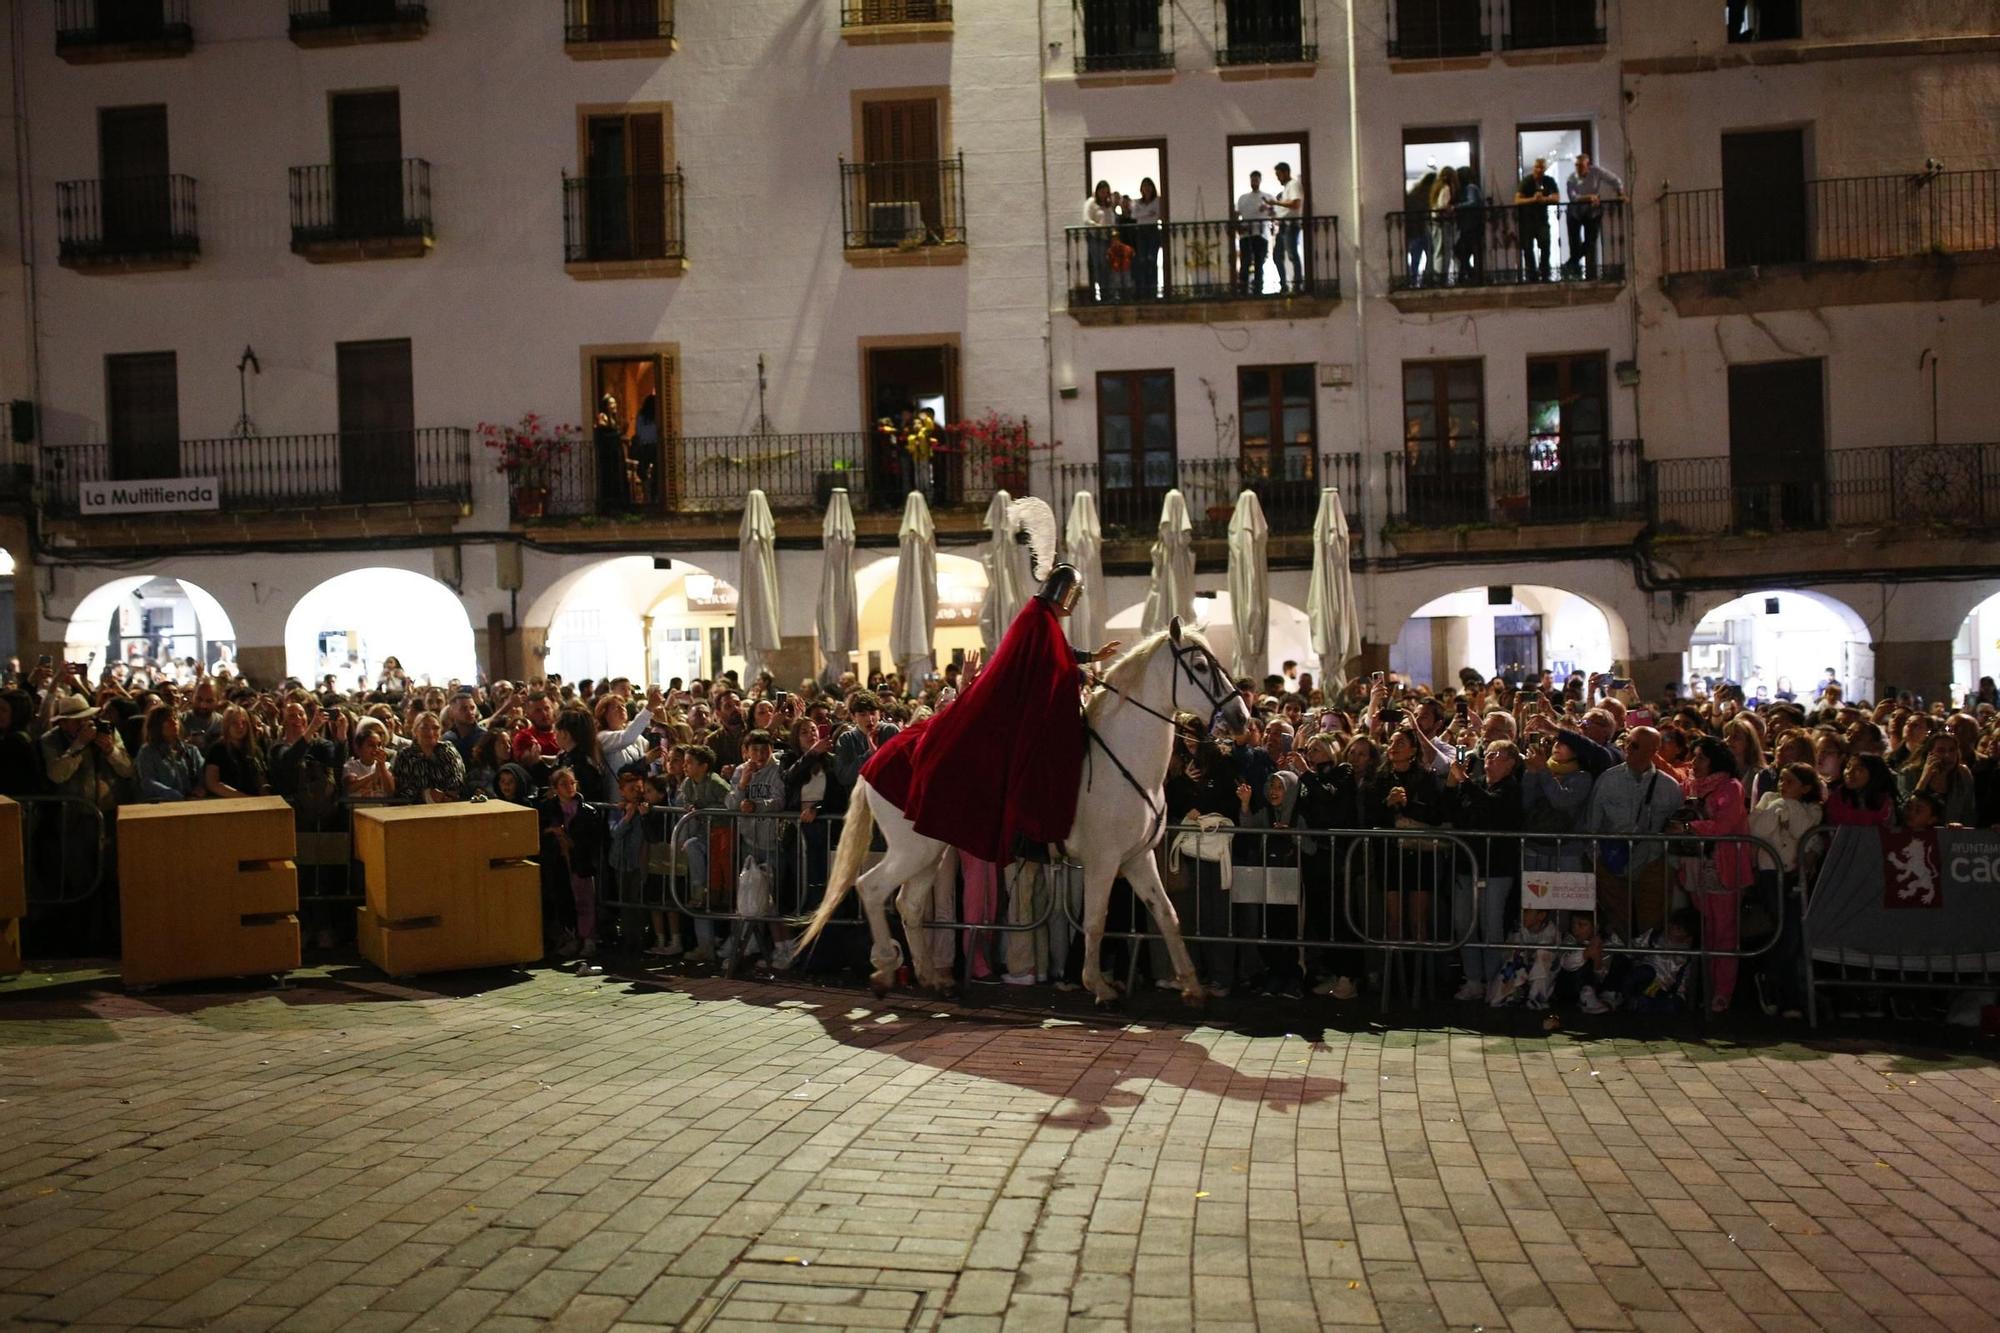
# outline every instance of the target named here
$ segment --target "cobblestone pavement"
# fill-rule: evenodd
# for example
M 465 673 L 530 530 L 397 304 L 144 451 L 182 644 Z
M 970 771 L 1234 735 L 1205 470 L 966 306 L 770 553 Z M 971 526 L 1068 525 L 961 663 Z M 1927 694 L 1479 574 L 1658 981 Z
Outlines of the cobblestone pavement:
M 1327 1030 L 1320 1042 L 1147 1021 L 868 1001 L 846 991 L 695 980 L 654 988 L 548 972 L 413 989 L 352 968 L 314 974 L 285 992 L 224 988 L 133 997 L 87 979 L 42 976 L 0 986 L 0 1323 L 357 1330 L 539 1327 L 1087 1329 L 1390 1327 L 1979 1329 L 2000 1314 L 2000 1070 L 1970 1057 L 1915 1059 L 1863 1044 L 1743 1046 L 1442 1031 Z

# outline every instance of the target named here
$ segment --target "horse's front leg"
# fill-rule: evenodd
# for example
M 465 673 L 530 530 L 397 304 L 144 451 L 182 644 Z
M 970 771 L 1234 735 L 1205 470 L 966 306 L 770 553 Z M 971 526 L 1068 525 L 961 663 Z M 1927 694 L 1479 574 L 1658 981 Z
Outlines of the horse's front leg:
M 1177 914 L 1168 896 L 1161 878 L 1156 857 L 1152 849 L 1140 849 L 1123 864 L 1122 872 L 1138 897 L 1157 922 L 1176 975 L 1176 983 L 1185 1002 L 1191 1005 L 1200 1005 L 1206 998 L 1180 930 Z
M 1110 1003 L 1120 997 L 1117 986 L 1102 976 L 1100 968 L 1101 945 L 1107 916 L 1109 899 L 1118 869 L 1115 863 L 1099 858 L 1086 858 L 1084 865 L 1084 954 L 1081 981 L 1100 1005 Z

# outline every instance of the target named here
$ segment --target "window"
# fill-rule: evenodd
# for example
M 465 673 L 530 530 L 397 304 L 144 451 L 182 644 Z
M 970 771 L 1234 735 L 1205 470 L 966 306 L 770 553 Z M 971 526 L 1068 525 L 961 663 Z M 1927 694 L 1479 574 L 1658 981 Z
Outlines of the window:
M 1605 41 L 1605 32 L 1599 17 L 1600 0 L 1509 0 L 1506 45 L 1510 49 L 1530 49 L 1601 44 Z
M 1529 509 L 1538 517 L 1582 517 L 1606 512 L 1613 498 L 1610 492 L 1606 354 L 1598 353 L 1530 357 L 1527 362 L 1529 426 L 1525 477 Z
M 167 110 L 164 105 L 104 108 L 99 113 L 99 144 L 102 208 L 101 233 L 106 250 L 119 253 L 166 248 L 172 231 L 169 185 Z
M 1223 30 L 1217 52 L 1219 64 L 1229 65 L 1312 61 L 1317 57 L 1317 47 L 1309 41 L 1308 8 L 1299 0 L 1219 0 L 1225 9 Z
M 1721 144 L 1724 263 L 1729 267 L 1803 262 L 1810 258 L 1804 132 L 1798 129 L 1723 134 Z
M 1076 69 L 1078 73 L 1141 69 L 1163 69 L 1172 67 L 1172 48 L 1163 42 L 1160 0 L 1074 0 L 1079 27 Z
M 1824 431 L 1823 363 L 1816 359 L 1729 366 L 1728 397 L 1734 526 L 1762 531 L 1823 526 L 1826 521 L 1825 499 L 1827 464 Z
M 603 262 L 658 259 L 679 253 L 677 217 L 670 226 L 663 112 L 654 111 L 611 114 L 587 114 L 584 119 L 585 238 L 588 259 Z
M 1404 362 L 1405 439 L 1404 458 L 1407 514 L 1414 522 L 1434 524 L 1482 521 L 1486 518 L 1482 362 L 1474 360 Z
M 1801 36 L 1801 0 L 1727 0 L 1726 9 L 1727 40 L 1731 43 L 1748 43 L 1795 39 Z
M 336 350 L 342 498 L 349 503 L 408 501 L 416 485 L 416 465 L 411 342 L 407 339 L 339 343 Z
M 1305 252 L 1311 248 L 1301 244 L 1307 219 L 1312 215 L 1310 180 L 1305 171 L 1309 150 L 1307 134 L 1300 133 L 1231 135 L 1226 138 L 1232 216 L 1260 228 L 1260 234 L 1239 233 L 1236 269 L 1238 289 L 1251 295 L 1306 289 L 1304 269 Z M 1257 191 L 1275 200 L 1285 188 L 1276 175 L 1278 164 L 1283 164 L 1303 194 L 1304 208 L 1279 226 L 1277 209 L 1269 204 L 1260 218 L 1242 219 L 1243 203 L 1252 194 L 1251 175 L 1258 175 Z M 1254 244 L 1246 245 L 1246 240 L 1262 240 L 1262 254 Z
M 959 349 L 954 343 L 888 339 L 886 345 L 863 346 L 868 413 L 863 425 L 871 445 L 870 491 L 877 509 L 900 510 L 910 490 L 922 489 L 932 505 L 955 504 L 965 491 L 967 455 L 953 451 L 935 451 L 927 462 L 920 462 L 878 426 L 884 419 L 900 426 L 914 421 L 925 412 L 942 427 L 960 419 L 959 384 Z
M 569 0 L 565 26 L 566 41 L 575 42 L 652 42 L 672 34 L 672 9 L 662 0 Z
M 1482 55 L 1489 49 L 1483 25 L 1484 0 L 1393 0 L 1394 15 L 1389 37 L 1391 58 L 1424 59 Z
M 589 376 L 593 463 L 597 462 L 600 437 L 595 433 L 600 414 L 619 440 L 622 459 L 629 459 L 624 476 L 596 477 L 595 497 L 612 501 L 608 513 L 660 503 L 671 508 L 680 501 L 679 439 L 673 426 L 674 356 L 664 350 L 636 349 L 586 354 Z
M 1406 197 L 1426 180 L 1447 167 L 1456 172 L 1469 171 L 1476 180 L 1479 175 L 1479 127 L 1474 125 L 1406 129 L 1403 133 L 1403 190 Z
M 1313 364 L 1241 367 L 1238 374 L 1241 470 L 1246 482 L 1253 479 L 1314 484 L 1316 473 L 1316 425 Z
M 1142 525 L 1157 514 L 1159 504 L 1176 482 L 1177 461 L 1175 379 L 1172 369 L 1099 373 L 1096 377 L 1100 458 L 1100 501 L 1106 506 L 1106 521 L 1121 525 Z
M 109 474 L 113 479 L 126 480 L 174 477 L 179 474 L 179 432 L 176 353 L 164 352 L 111 355 L 105 358 Z
M 399 92 L 392 90 L 334 93 L 329 101 L 335 224 L 340 235 L 351 237 L 377 237 L 394 235 L 402 229 L 404 218 L 402 191 L 402 152 Z
M 943 105 L 937 96 L 868 99 L 859 105 L 859 162 L 846 169 L 848 247 L 893 247 L 963 239 L 955 165 L 943 162 Z

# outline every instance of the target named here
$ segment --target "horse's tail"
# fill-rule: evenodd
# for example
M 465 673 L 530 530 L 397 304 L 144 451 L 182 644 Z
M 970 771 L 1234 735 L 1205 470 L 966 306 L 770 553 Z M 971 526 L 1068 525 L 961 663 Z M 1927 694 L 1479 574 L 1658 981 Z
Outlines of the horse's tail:
M 867 787 L 858 781 L 852 795 L 821 903 L 793 946 L 792 958 L 802 957 L 829 923 L 838 907 L 854 886 L 870 848 L 874 827 L 874 818 Z

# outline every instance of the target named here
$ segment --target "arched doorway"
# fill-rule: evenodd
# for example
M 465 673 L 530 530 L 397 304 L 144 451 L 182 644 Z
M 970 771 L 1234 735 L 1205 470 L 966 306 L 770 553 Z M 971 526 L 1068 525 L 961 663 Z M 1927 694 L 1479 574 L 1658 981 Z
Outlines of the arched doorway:
M 1953 700 L 1961 703 L 1974 694 L 1981 678 L 1990 676 L 2000 681 L 2000 591 L 1980 602 L 1968 613 L 1955 638 L 1953 650 Z
M 938 593 L 938 614 L 933 633 L 934 659 L 938 664 L 959 661 L 982 646 L 979 619 L 987 585 L 984 567 L 978 560 L 939 551 L 936 558 Z M 894 671 L 896 667 L 889 650 L 897 567 L 895 558 L 884 558 L 858 569 L 855 576 L 860 644 L 856 665 L 864 680 L 869 673 Z
M 651 556 L 616 557 L 591 566 L 567 582 L 548 610 L 548 633 L 542 674 L 555 673 L 570 681 L 623 675 L 641 683 L 668 685 L 674 680 L 714 679 L 727 670 L 743 671 L 744 663 L 736 641 L 736 589 L 702 568 L 676 558 L 659 567 Z
M 146 669 L 154 677 L 169 669 L 177 680 L 192 676 L 185 664 L 197 658 L 206 669 L 234 666 L 237 634 L 226 612 L 213 596 L 194 583 L 168 576 L 143 574 L 116 579 L 93 590 L 80 600 L 65 631 L 65 660 L 90 664 L 93 677 L 107 664 L 122 663 L 132 670 Z
M 1297 661 L 1308 674 L 1318 674 L 1318 660 L 1311 647 L 1309 618 L 1304 610 L 1271 598 L 1268 611 L 1267 660 L 1257 677 L 1277 673 L 1282 662 Z M 1235 635 L 1232 598 L 1227 591 L 1197 591 L 1194 602 L 1196 621 L 1194 626 L 1222 663 L 1234 667 Z M 1139 602 L 1128 606 L 1106 619 L 1106 635 L 1129 646 L 1139 638 L 1145 603 Z
M 15 559 L 11 552 L 0 548 L 0 660 L 11 658 L 19 651 L 15 615 Z
M 473 629 L 462 602 L 450 588 L 427 576 L 403 569 L 377 567 L 351 571 L 323 582 L 301 597 L 287 619 L 285 631 L 286 673 L 302 681 L 314 682 L 331 673 L 341 689 L 374 686 L 388 657 L 395 657 L 414 683 L 442 685 L 454 679 L 471 682 L 478 675 Z
M 1775 698 L 1788 692 L 1810 701 L 1831 668 L 1849 699 L 1872 698 L 1875 690 L 1872 636 L 1863 618 L 1843 601 L 1820 593 L 1800 590 L 1765 590 L 1741 595 L 1709 611 L 1698 623 L 1684 657 L 1683 675 L 1691 685 L 1739 684 L 1749 697 Z
M 1405 680 L 1439 687 L 1456 684 L 1460 670 L 1469 667 L 1487 680 L 1500 674 L 1512 679 L 1529 678 L 1546 669 L 1560 679 L 1572 671 L 1603 672 L 1627 655 L 1628 643 L 1623 622 L 1596 603 L 1567 590 L 1537 585 L 1466 588 L 1431 600 L 1406 618 L 1390 653 L 1390 668 Z

